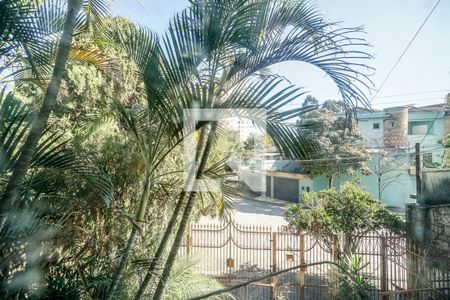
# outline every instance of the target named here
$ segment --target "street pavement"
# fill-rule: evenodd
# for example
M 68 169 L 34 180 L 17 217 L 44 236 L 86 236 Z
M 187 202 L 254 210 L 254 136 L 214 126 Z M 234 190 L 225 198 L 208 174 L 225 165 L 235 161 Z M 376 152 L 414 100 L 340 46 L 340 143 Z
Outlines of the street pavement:
M 275 230 L 277 227 L 287 225 L 287 224 L 283 217 L 284 205 L 276 203 L 272 203 L 256 200 L 254 199 L 258 197 L 248 193 L 245 196 L 234 199 L 234 209 L 231 214 L 235 223 L 245 225 L 258 225 L 271 226 Z M 199 222 L 200 224 L 215 223 L 220 222 L 217 218 L 202 217 Z

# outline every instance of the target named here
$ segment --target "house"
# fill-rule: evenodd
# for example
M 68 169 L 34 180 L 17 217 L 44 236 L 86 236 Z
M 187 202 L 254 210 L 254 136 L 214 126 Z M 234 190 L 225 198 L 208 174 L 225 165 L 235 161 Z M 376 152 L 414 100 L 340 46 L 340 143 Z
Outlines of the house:
M 442 105 L 430 105 L 421 107 L 411 106 L 403 106 L 387 108 L 375 111 L 359 110 L 356 117 L 359 129 L 366 141 L 366 148 L 373 158 L 367 162 L 370 168 L 375 169 L 379 156 L 388 154 L 387 159 L 397 160 L 398 169 L 384 177 L 396 179 L 387 186 L 382 194 L 381 199 L 386 205 L 403 209 L 405 204 L 416 202 L 409 196 L 415 193 L 415 144 L 420 142 L 423 155 L 423 164 L 425 168 L 441 167 L 445 166 L 445 147 L 442 142 L 450 133 L 450 109 Z M 369 176 L 361 176 L 361 184 L 378 199 L 378 178 L 373 174 Z M 346 180 L 346 176 L 340 175 L 334 184 L 339 185 Z M 398 160 L 404 163 L 398 164 Z
M 273 149 L 256 156 L 248 166 L 240 166 L 237 173 L 240 181 L 244 182 L 252 191 L 259 194 L 264 197 L 268 197 L 291 202 L 297 203 L 304 192 L 308 192 L 313 190 L 313 179 L 302 170 L 299 161 L 283 159 L 282 155 L 277 151 Z
M 366 146 L 370 149 L 385 148 L 391 149 L 406 150 L 409 154 L 414 154 L 415 143 L 421 143 L 424 159 L 425 166 L 442 165 L 444 157 L 444 148 L 442 141 L 450 132 L 450 109 L 442 106 L 444 105 L 432 105 L 423 107 L 405 106 L 387 108 L 381 111 L 361 111 L 357 113 L 357 122 L 362 134 L 365 138 L 367 142 Z
M 367 176 L 360 175 L 360 183 L 377 198 L 381 195 L 381 199 L 386 205 L 404 210 L 405 204 L 416 202 L 409 196 L 415 193 L 415 170 L 414 165 L 415 143 L 421 143 L 423 155 L 424 168 L 444 166 L 445 148 L 442 142 L 450 133 L 450 109 L 439 105 L 431 105 L 422 107 L 408 106 L 393 107 L 382 110 L 373 111 L 358 109 L 357 116 L 358 127 L 366 141 L 366 148 L 373 158 L 367 162 L 371 169 L 375 169 L 379 156 L 388 154 L 386 160 L 391 159 L 402 163 L 388 174 L 382 176 L 383 180 L 395 179 L 383 189 L 383 193 L 379 193 L 380 183 L 379 178 L 374 174 Z M 292 161 L 283 159 L 279 153 L 274 151 L 269 151 L 255 160 L 252 167 L 241 172 L 241 180 L 252 178 L 253 186 L 266 196 L 293 202 L 299 201 L 303 192 L 308 191 L 317 191 L 328 188 L 328 179 L 324 176 L 312 177 L 302 170 L 301 161 Z M 344 182 L 352 179 L 347 175 L 339 174 L 334 177 L 334 186 L 338 187 Z M 256 181 L 260 182 L 255 185 Z

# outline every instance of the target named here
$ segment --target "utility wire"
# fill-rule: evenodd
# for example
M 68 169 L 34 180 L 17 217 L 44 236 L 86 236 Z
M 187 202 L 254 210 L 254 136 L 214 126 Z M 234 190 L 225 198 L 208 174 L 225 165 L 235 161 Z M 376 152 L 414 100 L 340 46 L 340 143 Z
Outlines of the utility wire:
M 378 96 L 377 99 L 384 98 L 389 98 L 400 97 L 411 96 L 428 94 L 437 93 L 448 92 L 448 89 L 444 89 L 440 90 L 430 90 L 421 92 L 417 92 L 400 94 L 382 96 Z M 373 103 L 373 105 L 382 104 L 396 103 L 405 102 L 410 102 L 414 103 L 417 102 L 433 100 L 436 100 L 440 97 L 428 97 L 430 98 L 426 98 L 412 99 L 413 100 L 408 99 L 392 101 L 386 101 Z M 285 106 L 288 107 L 298 107 L 298 103 L 290 103 Z M 319 106 L 324 104 L 323 103 L 326 101 L 319 101 Z
M 441 89 L 443 90 L 431 90 L 419 92 L 415 92 L 399 94 L 390 95 L 382 96 L 378 96 L 378 98 L 387 98 L 398 97 L 407 96 L 418 95 L 434 93 L 442 92 L 446 92 L 449 90 L 445 89 Z
M 382 82 L 378 89 L 376 91 L 370 102 L 372 102 L 381 90 L 386 82 L 389 78 L 404 56 L 424 26 L 434 11 L 441 0 L 438 0 L 431 10 L 427 16 L 406 47 L 394 65 L 385 78 Z
M 450 92 L 446 97 L 446 98 L 443 103 L 441 108 L 437 113 L 431 124 L 428 128 L 427 131 L 422 139 L 420 143 L 422 145 L 426 137 L 429 133 L 430 132 L 432 127 L 433 127 L 436 120 L 439 116 L 447 107 L 450 102 Z
M 441 97 L 433 97 L 431 98 L 410 99 L 407 99 L 395 101 L 390 101 L 376 102 L 371 104 L 373 105 L 384 104 L 399 103 L 403 103 L 406 105 L 409 103 L 415 104 L 416 103 L 424 102 L 428 102 L 431 100 L 440 100 L 443 98 Z

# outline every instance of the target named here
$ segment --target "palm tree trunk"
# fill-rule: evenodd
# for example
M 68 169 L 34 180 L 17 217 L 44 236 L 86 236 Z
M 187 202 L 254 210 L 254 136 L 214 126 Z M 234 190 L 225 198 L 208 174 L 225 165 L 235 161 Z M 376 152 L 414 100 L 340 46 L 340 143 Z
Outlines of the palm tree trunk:
M 17 161 L 13 167 L 13 171 L 3 194 L 0 213 L 1 217 L 1 221 L 0 226 L 5 222 L 5 214 L 10 211 L 18 197 L 20 188 L 28 170 L 34 153 L 46 127 L 50 115 L 56 105 L 56 100 L 63 76 L 65 72 L 65 66 L 68 58 L 74 30 L 76 23 L 76 17 L 82 5 L 82 0 L 68 0 L 67 14 L 61 38 L 58 47 L 51 80 L 47 88 L 45 96 L 39 112 L 31 126 L 30 132 L 25 142 L 20 151 L 20 155 Z
M 192 191 L 189 195 L 184 212 L 173 243 L 161 276 L 153 298 L 155 300 L 160 300 L 162 297 L 167 279 L 168 279 L 180 247 L 183 237 L 188 225 L 190 217 L 192 211 L 194 206 L 197 193 L 196 191 Z M 211 129 L 208 135 L 208 138 L 200 162 L 200 164 L 196 173 L 196 179 L 202 178 L 205 169 L 209 154 L 211 150 L 214 138 L 215 132 L 217 128 L 217 123 L 215 122 L 211 125 Z
M 184 190 L 180 195 L 177 204 L 167 225 L 167 228 L 160 242 L 153 258 L 150 263 L 150 265 L 144 278 L 135 296 L 135 300 L 139 300 L 142 296 L 145 290 L 155 274 L 156 268 L 160 262 L 168 242 L 171 235 L 171 229 L 175 227 L 177 219 L 183 205 L 186 194 Z
M 176 223 L 184 202 L 187 193 L 183 190 L 180 194 L 178 201 L 170 219 L 166 227 L 166 229 L 153 258 L 148 269 L 146 274 L 135 296 L 135 300 L 139 300 L 142 296 L 149 283 L 151 282 L 155 273 L 156 268 L 160 262 L 165 250 L 170 237 L 172 233 L 172 229 L 175 228 Z M 200 157 L 203 152 L 206 142 L 206 133 L 205 128 L 202 128 L 200 135 L 199 142 L 197 146 L 195 161 L 198 162 Z
M 136 213 L 135 220 L 137 224 L 132 224 L 132 230 L 128 239 L 127 244 L 124 250 L 119 264 L 115 272 L 105 298 L 109 300 L 113 298 L 115 292 L 119 284 L 129 259 L 130 254 L 136 240 L 137 236 L 137 229 L 136 225 L 140 225 L 144 219 L 145 214 L 151 188 L 150 186 L 151 184 L 150 174 L 146 171 L 143 185 L 143 189 L 141 195 L 138 209 Z

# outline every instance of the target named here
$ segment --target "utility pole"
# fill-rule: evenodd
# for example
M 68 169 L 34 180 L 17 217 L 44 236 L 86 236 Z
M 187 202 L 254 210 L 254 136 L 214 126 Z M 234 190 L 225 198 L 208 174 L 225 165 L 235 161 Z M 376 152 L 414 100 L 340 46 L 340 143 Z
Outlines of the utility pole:
M 422 168 L 423 166 L 421 149 L 420 147 L 420 143 L 416 143 L 415 146 L 415 157 L 416 177 L 416 200 L 418 204 L 423 204 L 422 193 Z

